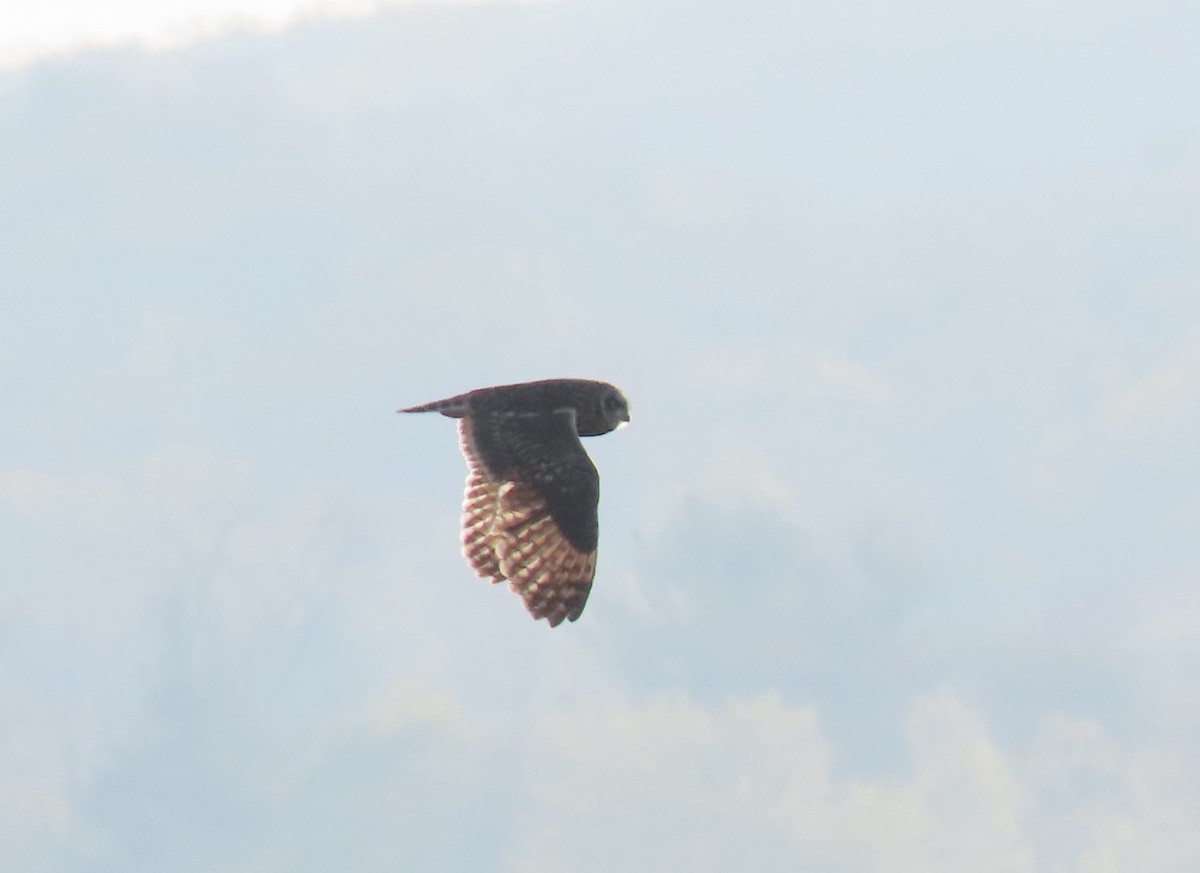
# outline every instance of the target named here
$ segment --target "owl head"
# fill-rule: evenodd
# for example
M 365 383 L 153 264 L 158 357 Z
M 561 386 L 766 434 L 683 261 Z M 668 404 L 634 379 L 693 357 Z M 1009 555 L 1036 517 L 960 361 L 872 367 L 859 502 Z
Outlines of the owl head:
M 611 432 L 630 420 L 629 404 L 623 394 L 615 387 L 606 383 L 595 383 L 597 388 L 577 410 L 576 427 L 580 436 L 594 436 Z

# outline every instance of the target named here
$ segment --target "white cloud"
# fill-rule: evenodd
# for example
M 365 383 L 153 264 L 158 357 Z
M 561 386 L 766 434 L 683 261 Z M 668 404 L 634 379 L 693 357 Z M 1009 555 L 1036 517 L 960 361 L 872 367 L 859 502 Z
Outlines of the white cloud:
M 72 823 L 71 804 L 61 785 L 54 779 L 42 774 L 35 775 L 17 772 L 10 768 L 0 789 L 0 858 L 7 856 L 2 847 L 17 845 L 22 840 L 43 837 L 47 834 L 60 835 L 68 830 Z M 10 750 L 0 747 L 0 753 L 7 759 L 11 754 Z
M 904 871 L 1033 871 L 1033 853 L 1020 829 L 1021 792 L 1010 760 L 996 747 L 979 717 L 951 694 L 936 694 L 915 700 L 906 723 L 913 771 L 907 778 L 854 779 L 838 775 L 836 742 L 822 732 L 816 708 L 790 706 L 774 696 L 738 699 L 710 710 L 682 697 L 660 697 L 640 706 L 607 706 L 548 721 L 543 728 L 552 753 L 541 786 L 541 806 L 527 824 L 519 870 L 612 869 L 614 846 L 621 846 L 620 867 L 631 870 L 752 868 L 758 870 L 786 870 L 811 865 L 824 870 L 857 869 Z M 600 840 L 608 847 L 604 852 L 593 851 Z
M 69 475 L 31 467 L 0 468 L 0 511 L 15 521 L 6 558 L 7 584 L 0 587 L 0 613 L 8 624 L 0 644 L 0 722 L 0 758 L 13 775 L 0 794 L 0 820 L 26 822 L 25 837 L 32 838 L 39 828 L 69 831 L 79 814 L 72 804 L 125 755 L 131 739 L 147 730 L 154 689 L 164 682 L 174 652 L 184 673 L 247 675 L 247 663 L 275 667 L 309 605 L 297 603 L 330 582 L 315 551 L 324 517 L 312 497 L 263 507 L 243 465 L 202 449 L 182 448 L 160 452 L 122 476 L 83 472 Z M 0 859 L 9 849 L 0 826 Z
M 1115 774 L 1119 767 L 1119 749 L 1101 725 L 1085 719 L 1071 718 L 1061 714 L 1053 714 L 1046 719 L 1026 756 L 1025 768 L 1030 775 L 1046 783 L 1067 780 L 1083 769 L 1098 773 Z
M 799 402 L 820 399 L 834 399 L 869 405 L 891 405 L 897 401 L 896 394 L 885 378 L 865 364 L 834 348 L 818 346 L 796 337 L 789 337 L 786 342 L 774 347 L 710 347 L 687 356 L 678 366 L 677 377 L 684 385 L 727 396 L 758 399 L 769 397 L 784 402 Z
M 1172 440 L 1185 439 L 1191 440 L 1200 426 L 1200 330 L 1194 330 L 1181 347 L 1144 373 L 1116 378 L 1101 408 L 1101 421 L 1111 430 L 1119 434 L 1166 435 Z
M 945 691 L 913 697 L 903 724 L 909 760 L 902 773 L 847 776 L 840 771 L 837 741 L 824 730 L 816 707 L 791 705 L 770 694 L 707 708 L 681 696 L 659 696 L 639 705 L 606 702 L 549 717 L 541 725 L 547 751 L 539 784 L 539 803 L 526 820 L 515 868 L 523 873 L 555 869 L 696 870 L 866 870 L 893 873 L 959 873 L 964 870 L 1015 873 L 1045 869 L 1085 872 L 1188 870 L 1200 857 L 1197 810 L 1187 802 L 1178 754 L 1145 751 L 1124 755 L 1100 725 L 1055 714 L 1048 716 L 1026 750 L 1005 749 L 994 739 L 984 718 L 953 693 Z M 1096 791 L 1097 779 L 1111 787 L 1107 792 Z
M 369 701 L 364 712 L 346 721 L 349 729 L 365 729 L 370 735 L 383 738 L 396 736 L 415 726 L 424 726 L 446 738 L 469 734 L 470 730 L 464 719 L 460 704 L 448 691 L 421 677 L 404 676 L 394 680 L 387 688 Z
M 1178 591 L 1169 591 L 1156 602 L 1148 604 L 1131 631 L 1127 643 L 1131 651 L 1138 654 L 1163 655 L 1186 655 L 1190 657 L 1200 655 L 1200 642 L 1197 638 L 1196 630 L 1200 625 L 1200 591 L 1194 590 L 1195 580 L 1190 580 L 1178 586 Z
M 899 850 L 912 858 L 910 869 L 1001 871 L 1035 870 L 1032 849 L 1021 829 L 1022 791 L 1010 760 L 993 742 L 982 719 L 955 696 L 944 693 L 915 700 L 907 720 L 906 733 L 912 756 L 913 774 L 910 782 L 900 791 L 905 803 L 911 804 L 924 825 L 915 835 L 904 836 L 899 847 L 883 847 L 882 859 Z
M 1191 790 L 1195 771 L 1186 767 L 1186 756 L 1177 753 L 1154 751 L 1131 755 L 1122 772 L 1123 792 L 1119 805 L 1093 810 L 1085 827 L 1091 840 L 1079 860 L 1078 873 L 1115 873 L 1160 871 L 1164 873 L 1195 869 L 1200 862 L 1200 809 Z
M 422 3 L 482 3 L 490 0 L 119 0 L 102 4 L 81 0 L 49 0 L 43 3 L 9 3 L 0 5 L 0 69 L 24 66 L 44 58 L 94 47 L 133 44 L 155 51 L 167 50 L 240 29 L 274 32 L 302 20 L 314 18 L 364 18 L 387 6 Z

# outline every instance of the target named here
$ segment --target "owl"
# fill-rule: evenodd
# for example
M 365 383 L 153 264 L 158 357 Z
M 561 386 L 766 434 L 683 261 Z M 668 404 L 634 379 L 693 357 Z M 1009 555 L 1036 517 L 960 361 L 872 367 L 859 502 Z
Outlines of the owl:
M 505 581 L 521 598 L 535 620 L 546 619 L 551 627 L 579 618 L 589 594 L 595 573 L 598 532 L 599 477 L 579 438 L 609 433 L 631 420 L 628 403 L 620 391 L 608 383 L 578 379 L 555 379 L 485 388 L 401 410 L 405 413 L 436 412 L 458 420 L 460 446 L 468 467 L 462 514 L 463 555 L 478 575 L 495 583 Z

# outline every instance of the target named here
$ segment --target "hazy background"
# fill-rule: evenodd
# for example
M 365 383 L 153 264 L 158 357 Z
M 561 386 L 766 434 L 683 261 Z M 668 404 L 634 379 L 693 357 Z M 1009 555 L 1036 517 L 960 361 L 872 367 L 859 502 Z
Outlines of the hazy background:
M 0 865 L 12 871 L 781 871 L 1175 873 L 1200 868 L 1200 408 L 1200 12 L 1170 2 L 827 3 L 562 0 L 539 4 L 417 5 L 244 26 L 176 25 L 174 49 L 132 30 L 65 41 L 51 52 L 10 34 L 0 95 Z M 552 631 L 529 620 L 516 596 L 475 579 L 459 554 L 457 524 L 464 467 L 449 420 L 395 416 L 394 409 L 485 384 L 552 376 L 607 378 L 631 398 L 633 426 L 586 444 L 603 475 L 598 581 L 581 621 Z

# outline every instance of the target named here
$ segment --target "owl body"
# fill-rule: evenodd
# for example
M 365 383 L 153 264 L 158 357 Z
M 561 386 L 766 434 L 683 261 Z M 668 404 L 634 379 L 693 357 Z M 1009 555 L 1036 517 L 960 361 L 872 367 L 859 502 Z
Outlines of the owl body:
M 452 418 L 461 418 L 467 415 L 484 416 L 496 415 L 520 417 L 539 416 L 565 409 L 572 409 L 575 414 L 575 426 L 578 436 L 596 436 L 610 432 L 629 420 L 627 402 L 619 390 L 607 383 L 580 379 L 550 379 L 539 381 L 504 385 L 481 389 L 401 410 L 401 412 L 420 412 L 435 411 Z
M 574 379 L 555 379 L 486 388 L 401 410 L 405 412 L 437 412 L 459 420 L 460 446 L 468 465 L 462 520 L 464 556 L 479 575 L 494 582 L 506 581 L 522 598 L 535 619 L 546 618 L 553 628 L 565 618 L 573 622 L 581 614 L 593 581 L 598 534 L 599 475 L 580 443 L 580 436 L 604 435 L 630 420 L 628 405 L 620 391 L 607 383 Z

